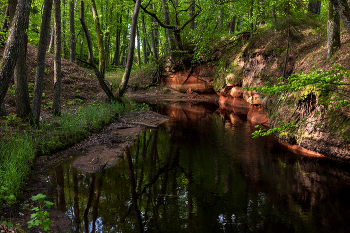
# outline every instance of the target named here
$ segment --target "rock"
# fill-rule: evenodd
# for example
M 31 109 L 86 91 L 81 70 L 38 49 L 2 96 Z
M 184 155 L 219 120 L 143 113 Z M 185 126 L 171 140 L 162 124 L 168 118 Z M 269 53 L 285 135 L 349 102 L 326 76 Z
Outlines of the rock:
M 234 112 L 235 115 L 247 115 L 248 112 L 251 106 L 251 105 L 241 98 L 236 98 L 220 96 L 219 101 L 219 107 L 224 110 L 227 110 L 231 112 Z
M 263 99 L 261 95 L 256 93 L 254 94 L 247 99 L 246 101 L 252 105 L 261 105 L 263 103 Z
M 230 96 L 236 98 L 243 98 L 243 92 L 242 87 L 235 87 L 235 86 L 231 88 L 230 92 Z
M 170 75 L 163 79 L 163 83 L 167 85 L 168 87 L 176 90 L 180 92 L 184 93 L 189 89 L 190 89 L 194 92 L 203 93 L 214 93 L 212 80 L 210 78 L 197 76 L 189 73 L 185 71 L 179 71 L 174 74 Z
M 261 125 L 267 127 L 271 126 L 270 125 L 269 119 L 266 112 L 259 106 L 252 106 L 249 111 L 247 115 L 247 120 L 251 122 L 254 125 Z

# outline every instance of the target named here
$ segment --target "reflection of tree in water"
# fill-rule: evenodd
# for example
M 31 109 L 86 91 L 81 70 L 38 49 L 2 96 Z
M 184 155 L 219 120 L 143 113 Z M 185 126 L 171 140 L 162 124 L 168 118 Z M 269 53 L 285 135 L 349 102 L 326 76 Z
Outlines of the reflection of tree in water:
M 56 171 L 57 207 L 67 212 L 73 222 L 75 232 L 196 232 L 303 232 L 328 231 L 330 226 L 336 230 L 337 219 L 330 217 L 338 213 L 347 217 L 350 211 L 342 207 L 342 202 L 330 198 L 333 194 L 340 195 L 341 189 L 331 190 L 329 182 L 334 186 L 343 181 L 350 183 L 349 175 L 346 168 L 316 163 L 315 160 L 301 159 L 290 154 L 272 150 L 271 141 L 264 139 L 251 141 L 249 124 L 228 127 L 220 117 L 213 115 L 212 119 L 201 118 L 200 126 L 177 128 L 167 125 L 155 130 L 145 130 L 133 147 L 126 151 L 124 156 L 116 166 L 97 174 L 85 174 L 78 171 L 68 164 Z M 329 226 L 315 225 L 314 223 L 321 220 Z M 326 205 L 323 210 L 320 204 Z

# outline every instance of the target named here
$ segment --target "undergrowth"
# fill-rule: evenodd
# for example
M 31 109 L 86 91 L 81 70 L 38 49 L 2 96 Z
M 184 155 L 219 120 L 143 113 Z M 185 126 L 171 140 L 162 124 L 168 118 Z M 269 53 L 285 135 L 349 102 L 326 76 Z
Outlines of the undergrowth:
M 8 200 L 14 198 L 8 198 L 18 195 L 25 178 L 29 174 L 33 162 L 36 155 L 46 155 L 67 147 L 84 139 L 92 133 L 101 130 L 103 126 L 108 124 L 114 120 L 116 115 L 142 108 L 139 104 L 111 103 L 111 104 L 96 102 L 92 102 L 83 107 L 80 107 L 76 110 L 69 110 L 63 113 L 61 117 L 57 117 L 51 121 L 42 120 L 39 128 L 35 128 L 28 126 L 25 129 L 17 127 L 9 127 L 16 122 L 16 117 L 8 119 L 1 133 L 3 135 L 0 142 L 0 203 L 11 204 Z

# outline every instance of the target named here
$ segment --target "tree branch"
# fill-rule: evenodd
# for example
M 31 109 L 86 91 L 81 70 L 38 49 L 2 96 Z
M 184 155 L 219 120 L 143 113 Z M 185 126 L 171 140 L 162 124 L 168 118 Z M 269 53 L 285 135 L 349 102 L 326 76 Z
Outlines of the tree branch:
M 175 30 L 173 29 L 177 27 L 173 25 L 168 25 L 164 23 L 161 21 L 160 20 L 155 13 L 151 12 L 146 9 L 146 7 L 143 7 L 142 5 L 140 6 L 143 11 L 154 18 L 159 24 L 161 27 L 170 29 Z M 132 0 L 135 2 L 136 4 L 136 0 Z
M 176 30 L 180 31 L 185 28 L 186 25 L 188 24 L 198 16 L 202 11 L 202 9 L 201 9 L 195 13 L 192 17 L 181 26 L 176 28 L 174 31 Z

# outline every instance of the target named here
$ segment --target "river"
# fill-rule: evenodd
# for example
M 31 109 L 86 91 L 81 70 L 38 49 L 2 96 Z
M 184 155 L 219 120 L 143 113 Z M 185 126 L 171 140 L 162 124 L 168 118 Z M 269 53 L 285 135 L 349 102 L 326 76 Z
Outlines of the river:
M 94 174 L 84 173 L 73 167 L 72 163 L 79 155 L 55 168 L 50 173 L 51 190 L 49 192 L 54 201 L 56 208 L 66 213 L 72 224 L 72 232 L 257 232 L 347 232 L 350 224 L 348 219 L 350 215 L 350 164 L 337 162 L 323 158 L 314 158 L 299 156 L 281 149 L 277 141 L 272 137 L 252 138 L 251 134 L 255 128 L 247 121 L 245 115 L 235 115 L 218 111 L 215 105 L 192 105 L 188 103 L 170 103 L 156 108 L 161 113 L 170 116 L 170 120 L 155 130 L 148 129 L 142 132 L 140 137 L 115 166 Z

